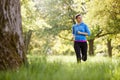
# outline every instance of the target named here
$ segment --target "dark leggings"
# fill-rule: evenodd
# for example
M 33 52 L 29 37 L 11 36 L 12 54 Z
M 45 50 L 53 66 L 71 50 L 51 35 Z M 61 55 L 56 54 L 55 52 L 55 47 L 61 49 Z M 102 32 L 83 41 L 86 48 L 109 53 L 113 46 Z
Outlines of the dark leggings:
M 84 62 L 85 61 L 87 60 L 87 42 L 76 42 L 75 40 L 74 45 L 74 49 L 76 54 L 77 62 L 81 62 L 81 58 Z

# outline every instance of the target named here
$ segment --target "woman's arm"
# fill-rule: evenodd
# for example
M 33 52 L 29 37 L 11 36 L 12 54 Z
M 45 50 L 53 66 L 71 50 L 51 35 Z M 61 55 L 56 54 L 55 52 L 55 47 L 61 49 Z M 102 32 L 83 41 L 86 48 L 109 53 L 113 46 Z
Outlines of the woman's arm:
M 90 31 L 87 25 L 85 25 L 85 32 L 82 32 L 78 31 L 78 35 L 79 34 L 87 36 L 90 36 Z
M 79 32 L 77 33 L 83 35 L 88 36 L 88 33 L 84 32 L 77 31 Z
M 71 41 L 73 41 L 75 38 L 74 34 L 73 33 Z
M 72 42 L 75 38 L 74 26 L 72 28 L 72 40 L 71 38 Z

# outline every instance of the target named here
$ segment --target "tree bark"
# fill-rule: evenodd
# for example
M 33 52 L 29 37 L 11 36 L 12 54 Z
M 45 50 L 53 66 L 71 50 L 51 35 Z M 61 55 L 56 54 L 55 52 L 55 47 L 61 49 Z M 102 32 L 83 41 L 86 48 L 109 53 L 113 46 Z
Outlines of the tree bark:
M 28 52 L 28 50 L 31 38 L 32 34 L 32 30 L 29 30 L 29 31 L 25 33 L 24 41 L 25 45 L 25 54 L 29 53 Z
M 89 55 L 92 56 L 94 55 L 94 39 L 90 39 L 89 41 L 88 39 L 89 45 Z
M 108 53 L 109 57 L 112 57 L 112 47 L 111 43 L 112 39 L 108 39 L 107 42 Z
M 24 43 L 22 33 L 21 17 L 20 6 L 20 0 L 0 0 L 0 70 L 12 69 L 17 68 L 23 63 L 23 60 L 25 60 L 24 47 Z

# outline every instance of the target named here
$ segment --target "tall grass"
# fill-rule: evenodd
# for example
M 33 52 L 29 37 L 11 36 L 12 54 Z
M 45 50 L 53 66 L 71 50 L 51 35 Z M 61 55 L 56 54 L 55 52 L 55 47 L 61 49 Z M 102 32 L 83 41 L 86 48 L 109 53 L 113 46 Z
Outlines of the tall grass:
M 87 62 L 83 62 L 79 64 L 76 63 L 76 59 L 75 56 L 53 56 L 43 57 L 33 56 L 29 56 L 29 66 L 24 66 L 17 70 L 13 71 L 4 71 L 0 72 L 0 80 L 120 80 L 120 64 L 119 59 L 111 59 L 103 57 L 89 57 Z

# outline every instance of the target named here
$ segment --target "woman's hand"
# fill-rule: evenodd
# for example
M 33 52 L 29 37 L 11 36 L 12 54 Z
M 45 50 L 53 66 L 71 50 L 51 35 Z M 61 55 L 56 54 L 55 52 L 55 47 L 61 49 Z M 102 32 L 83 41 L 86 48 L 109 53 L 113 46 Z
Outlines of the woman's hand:
M 78 30 L 78 34 L 81 34 L 80 30 L 79 32 Z
M 75 37 L 73 34 L 71 41 L 74 41 Z

